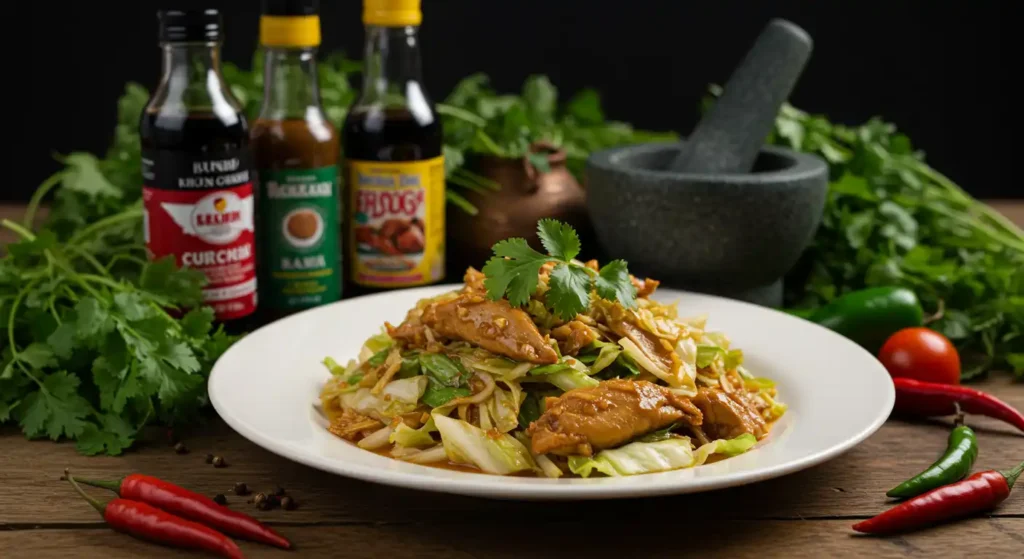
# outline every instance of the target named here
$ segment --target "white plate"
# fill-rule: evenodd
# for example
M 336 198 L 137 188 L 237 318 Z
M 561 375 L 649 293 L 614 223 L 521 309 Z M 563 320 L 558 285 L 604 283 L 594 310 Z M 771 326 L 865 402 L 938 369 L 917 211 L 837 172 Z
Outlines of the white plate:
M 341 362 L 355 357 L 366 338 L 378 332 L 385 320 L 397 326 L 419 299 L 458 287 L 446 285 L 359 297 L 298 313 L 256 330 L 229 349 L 213 367 L 208 390 L 215 409 L 229 425 L 247 439 L 283 457 L 322 470 L 377 483 L 433 491 L 509 499 L 582 499 L 636 497 L 694 492 L 752 483 L 804 469 L 838 456 L 875 432 L 888 417 L 894 402 L 894 388 L 884 367 L 868 352 L 835 332 L 781 312 L 723 298 L 662 289 L 653 298 L 663 301 L 679 300 L 680 316 L 709 313 L 708 329 L 724 331 L 744 353 L 746 365 L 755 375 L 774 379 L 789 410 L 774 426 L 769 436 L 744 455 L 689 469 L 619 478 L 557 479 L 510 477 L 454 471 L 402 462 L 365 451 L 328 433 L 313 405 L 328 374 L 320 362 L 327 355 Z

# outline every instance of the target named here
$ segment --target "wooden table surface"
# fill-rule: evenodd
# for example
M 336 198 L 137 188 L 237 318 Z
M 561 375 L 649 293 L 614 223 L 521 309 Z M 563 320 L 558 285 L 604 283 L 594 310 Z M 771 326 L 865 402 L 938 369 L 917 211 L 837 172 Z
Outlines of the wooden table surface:
M 879 557 L 934 556 L 1021 557 L 1024 553 L 1024 495 L 1020 489 L 991 514 L 896 537 L 879 538 L 854 535 L 849 526 L 888 507 L 884 492 L 931 463 L 945 447 L 949 421 L 909 422 L 891 419 L 876 434 L 843 455 L 817 467 L 753 485 L 698 494 L 647 499 L 568 503 L 536 503 L 480 499 L 398 489 L 342 478 L 290 462 L 248 442 L 214 417 L 208 424 L 181 436 L 191 453 L 178 456 L 158 435 L 120 457 L 83 457 L 69 444 L 25 440 L 15 428 L 0 429 L 0 477 L 4 491 L 0 506 L 0 557 L 174 557 L 182 552 L 138 541 L 108 529 L 93 509 L 58 479 L 66 466 L 84 477 L 114 479 L 131 472 L 145 472 L 209 495 L 225 493 L 231 505 L 272 524 L 295 544 L 295 552 L 308 557 L 549 557 L 562 556 L 677 557 L 682 555 L 737 557 L 784 556 L 872 556 Z M 994 421 L 972 416 L 982 450 L 974 469 L 1007 468 L 1024 459 L 1024 435 Z M 229 490 L 240 480 L 259 492 L 280 485 L 300 503 L 296 510 L 259 511 Z M 1000 373 L 977 385 L 1019 408 L 1024 408 L 1024 385 Z M 247 557 L 287 557 L 287 553 L 240 541 Z M 1024 223 L 1024 203 L 992 203 L 1018 223 Z M 229 466 L 217 470 L 204 462 L 207 453 L 223 455 Z

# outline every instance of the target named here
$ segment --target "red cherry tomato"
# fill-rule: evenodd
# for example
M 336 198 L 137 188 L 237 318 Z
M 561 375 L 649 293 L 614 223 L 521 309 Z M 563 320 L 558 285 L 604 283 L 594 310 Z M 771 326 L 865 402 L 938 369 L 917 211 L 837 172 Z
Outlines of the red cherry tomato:
M 957 351 L 948 338 L 933 330 L 923 327 L 912 327 L 899 330 L 887 340 L 879 352 L 879 359 L 893 377 L 909 378 L 921 381 L 955 385 L 960 383 L 961 362 Z

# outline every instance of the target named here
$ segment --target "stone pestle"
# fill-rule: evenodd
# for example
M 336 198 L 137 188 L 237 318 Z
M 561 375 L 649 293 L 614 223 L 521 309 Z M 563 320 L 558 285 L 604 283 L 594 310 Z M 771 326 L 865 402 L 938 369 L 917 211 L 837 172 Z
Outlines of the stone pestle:
M 786 20 L 773 19 L 765 28 L 724 86 L 721 94 L 694 129 L 666 170 L 679 173 L 696 174 L 745 173 L 752 169 L 759 152 L 772 129 L 775 118 L 783 102 L 788 98 L 809 58 L 812 50 L 812 39 L 802 28 Z

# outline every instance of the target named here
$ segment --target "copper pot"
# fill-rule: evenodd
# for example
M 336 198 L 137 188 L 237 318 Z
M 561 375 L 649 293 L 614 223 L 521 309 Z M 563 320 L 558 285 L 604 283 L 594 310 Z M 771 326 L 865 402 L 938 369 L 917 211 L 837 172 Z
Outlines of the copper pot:
M 482 194 L 460 190 L 479 211 L 474 217 L 449 204 L 447 214 L 448 259 L 451 281 L 458 281 L 469 265 L 479 269 L 492 254 L 491 248 L 496 242 L 511 237 L 523 237 L 536 249 L 543 252 L 536 230 L 538 219 L 552 218 L 571 224 L 580 235 L 585 250 L 592 235 L 586 207 L 585 191 L 567 168 L 565 152 L 546 142 L 537 142 L 530 147 L 532 153 L 547 153 L 550 171 L 541 173 L 531 164 L 528 158 L 514 159 L 489 156 L 480 156 L 471 160 L 470 164 L 473 171 L 498 183 L 501 187 L 499 191 Z

